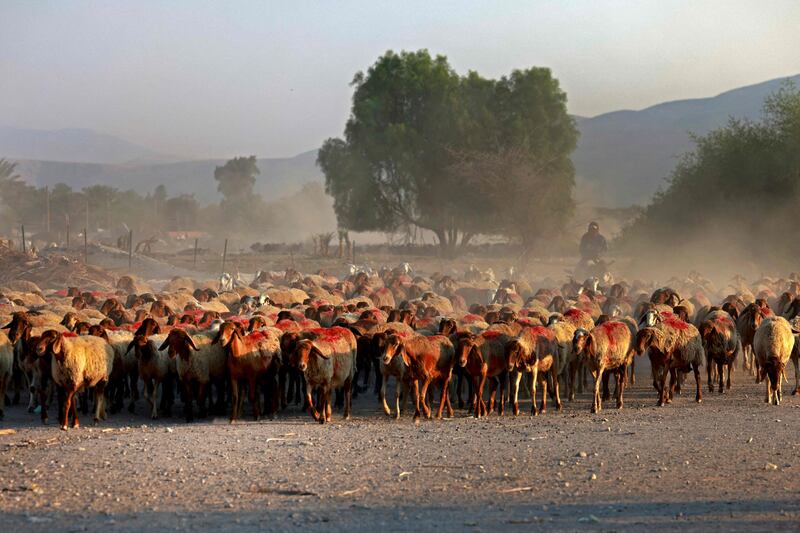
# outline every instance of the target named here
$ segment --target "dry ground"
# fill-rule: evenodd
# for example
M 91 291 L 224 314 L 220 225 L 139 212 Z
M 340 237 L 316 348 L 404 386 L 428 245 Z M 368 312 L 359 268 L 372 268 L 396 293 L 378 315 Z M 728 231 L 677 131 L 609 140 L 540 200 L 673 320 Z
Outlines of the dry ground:
M 118 414 L 102 425 L 63 432 L 54 425 L 43 427 L 20 407 L 10 408 L 2 428 L 15 428 L 17 433 L 0 437 L 0 521 L 3 531 L 57 530 L 219 529 L 234 526 L 241 529 L 364 530 L 440 529 L 453 530 L 664 530 L 679 527 L 703 531 L 719 525 L 729 530 L 798 530 L 800 519 L 800 399 L 788 395 L 780 408 L 763 404 L 763 389 L 738 372 L 731 394 L 705 393 L 704 403 L 695 405 L 691 389 L 666 408 L 658 408 L 641 363 L 638 381 L 628 395 L 625 409 L 590 415 L 586 394 L 559 413 L 474 420 L 458 409 L 454 420 L 424 420 L 416 426 L 408 415 L 398 422 L 385 418 L 371 393 L 357 398 L 354 419 L 320 426 L 295 408 L 273 421 L 229 423 L 222 418 L 188 425 L 176 418 L 153 422 L 140 415 Z

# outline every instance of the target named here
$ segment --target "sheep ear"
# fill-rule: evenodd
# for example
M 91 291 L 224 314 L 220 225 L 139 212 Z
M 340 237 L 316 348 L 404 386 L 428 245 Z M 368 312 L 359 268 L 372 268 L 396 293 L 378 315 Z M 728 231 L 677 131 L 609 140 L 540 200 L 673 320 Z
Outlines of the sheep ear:
M 13 321 L 9 323 L 1 328 L 0 329 L 10 329 L 12 327 L 13 323 Z
M 330 358 L 330 356 L 323 353 L 317 346 L 312 343 L 312 349 L 311 353 L 315 354 L 320 357 L 326 360 Z
M 158 349 L 160 351 L 162 351 L 168 347 L 169 347 L 170 344 L 169 339 L 170 341 L 169 337 L 167 337 L 162 344 Z
M 58 334 L 51 345 L 51 349 L 54 355 L 59 355 L 62 353 L 63 343 L 63 336 Z
M 128 344 L 125 354 L 129 353 L 131 350 L 136 344 L 136 340 L 135 338 Z
M 185 338 L 186 338 L 187 343 L 190 347 L 196 351 L 199 351 L 191 336 L 187 335 Z

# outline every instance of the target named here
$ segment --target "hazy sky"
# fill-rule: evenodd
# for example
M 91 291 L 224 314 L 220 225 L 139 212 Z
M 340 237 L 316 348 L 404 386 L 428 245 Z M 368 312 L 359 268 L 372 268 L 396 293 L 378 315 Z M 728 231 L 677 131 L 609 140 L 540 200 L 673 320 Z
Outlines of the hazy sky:
M 113 1 L 108 2 L 0 0 L 0 125 L 47 129 L 83 127 L 114 134 L 163 152 L 192 157 L 237 155 L 288 156 L 319 146 L 325 138 L 340 135 L 349 112 L 352 74 L 369 66 L 383 51 L 424 48 L 446 55 L 459 73 L 472 69 L 492 78 L 528 66 L 549 66 L 568 93 L 570 113 L 589 116 L 622 108 L 642 108 L 665 100 L 712 95 L 734 87 L 800 73 L 800 0 L 710 1 L 457 1 L 289 1 L 285 2 Z

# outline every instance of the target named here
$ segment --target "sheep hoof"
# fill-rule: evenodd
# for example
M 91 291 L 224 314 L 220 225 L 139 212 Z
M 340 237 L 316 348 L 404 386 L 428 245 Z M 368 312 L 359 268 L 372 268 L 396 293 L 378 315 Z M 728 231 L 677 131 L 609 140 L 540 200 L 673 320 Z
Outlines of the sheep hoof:
M 68 431 L 68 427 L 67 425 L 63 425 L 59 428 L 63 431 Z

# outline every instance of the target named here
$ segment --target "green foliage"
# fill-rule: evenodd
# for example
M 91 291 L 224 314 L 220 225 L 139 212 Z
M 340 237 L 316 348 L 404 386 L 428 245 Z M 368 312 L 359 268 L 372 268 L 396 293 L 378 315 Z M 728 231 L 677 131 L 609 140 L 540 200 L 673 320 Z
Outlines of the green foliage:
M 700 240 L 704 242 L 716 239 L 720 246 L 705 248 L 719 254 L 741 242 L 740 251 L 761 262 L 770 262 L 795 256 L 800 249 L 800 239 L 787 237 L 787 231 L 792 231 L 796 223 L 796 207 L 800 198 L 800 92 L 793 85 L 787 85 L 765 101 L 763 121 L 756 123 L 731 119 L 727 126 L 695 139 L 695 150 L 683 156 L 670 177 L 668 188 L 656 195 L 641 217 L 623 232 L 620 243 L 631 249 L 640 249 L 648 244 L 678 246 Z
M 355 74 L 352 111 L 345 129 L 345 139 L 327 139 L 317 159 L 326 177 L 326 190 L 334 199 L 334 207 L 340 227 L 357 231 L 393 231 L 402 226 L 416 226 L 434 231 L 445 253 L 455 253 L 460 235 L 462 247 L 475 234 L 504 234 L 530 242 L 523 232 L 542 233 L 543 227 L 529 217 L 523 230 L 509 231 L 510 224 L 504 219 L 510 206 L 507 197 L 498 197 L 496 187 L 506 185 L 505 194 L 526 196 L 514 198 L 513 211 L 520 214 L 547 196 L 539 186 L 542 175 L 558 183 L 557 189 L 567 192 L 566 199 L 559 193 L 559 204 L 567 214 L 572 206 L 573 169 L 569 157 L 578 139 L 575 125 L 566 112 L 566 97 L 547 68 L 535 68 L 515 71 L 499 80 L 486 80 L 473 71 L 460 78 L 442 56 L 431 57 L 425 49 L 416 52 L 386 53 L 365 73 Z M 502 168 L 513 169 L 514 176 L 483 175 L 488 160 L 511 157 L 515 162 Z M 535 172 L 518 170 L 523 159 Z

